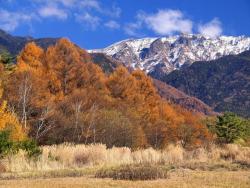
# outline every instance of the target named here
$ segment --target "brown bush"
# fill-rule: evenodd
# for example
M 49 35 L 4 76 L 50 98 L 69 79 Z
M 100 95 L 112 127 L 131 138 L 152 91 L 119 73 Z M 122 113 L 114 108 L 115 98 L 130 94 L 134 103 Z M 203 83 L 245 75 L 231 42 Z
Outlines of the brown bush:
M 2 173 L 6 172 L 6 168 L 0 161 L 0 173 Z
M 151 180 L 158 179 L 167 178 L 167 169 L 162 168 L 164 167 L 150 165 L 146 164 L 147 165 L 143 164 L 138 165 L 132 164 L 134 165 L 122 165 L 116 168 L 102 169 L 98 171 L 97 172 L 95 176 L 97 178 L 111 178 L 115 180 L 119 179 L 122 180 Z
M 79 166 L 85 165 L 89 163 L 89 155 L 84 153 L 79 153 L 81 154 L 76 154 L 75 157 L 74 162 L 75 160 L 76 165 Z

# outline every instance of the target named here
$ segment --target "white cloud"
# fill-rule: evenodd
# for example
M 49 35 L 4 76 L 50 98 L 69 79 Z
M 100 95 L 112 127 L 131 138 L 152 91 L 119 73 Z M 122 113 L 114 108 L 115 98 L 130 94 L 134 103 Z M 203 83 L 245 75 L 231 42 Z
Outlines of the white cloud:
M 63 9 L 61 9 L 54 5 L 49 4 L 49 5 L 42 7 L 38 10 L 38 12 L 41 17 L 46 17 L 44 18 L 51 17 L 55 17 L 59 19 L 67 19 L 68 16 L 66 11 Z
M 119 18 L 120 16 L 122 11 L 120 7 L 118 7 L 115 5 L 113 5 L 111 9 L 105 10 L 102 11 L 107 15 L 115 18 Z
M 56 6 L 64 5 L 62 6 L 66 7 L 70 7 L 69 8 L 74 6 L 78 4 L 78 2 L 77 2 L 78 0 L 29 0 L 31 4 L 36 5 L 43 5 L 43 6 L 47 5 L 52 4 Z
M 207 36 L 213 38 L 220 36 L 222 33 L 222 28 L 221 23 L 218 18 L 214 18 L 214 19 L 207 23 L 203 25 L 199 25 L 198 30 L 202 35 Z
M 97 9 L 97 10 L 101 9 L 101 5 L 99 1 L 97 0 L 29 0 L 32 4 L 37 5 L 45 5 L 52 4 L 58 7 L 62 6 L 62 7 L 66 8 L 75 9 L 87 9 L 85 8 L 92 9 Z
M 76 17 L 77 21 L 82 23 L 84 26 L 84 23 L 86 27 L 90 27 L 92 30 L 96 29 L 96 27 L 100 24 L 100 20 L 102 19 L 98 18 L 100 17 L 94 16 L 88 13 L 85 13 L 81 15 L 76 15 Z
M 95 0 L 81 0 L 83 1 L 79 2 L 79 5 L 84 8 L 90 8 L 91 9 L 92 8 L 98 10 L 102 9 L 100 7 L 100 6 L 99 2 Z
M 23 6 L 21 1 L 13 0 L 0 0 L 1 3 L 14 3 L 25 9 L 28 13 L 23 14 L 19 13 L 21 11 L 11 12 L 7 12 L 9 10 L 1 11 L 0 20 L 1 27 L 6 30 L 11 31 L 15 30 L 19 25 L 25 21 L 30 20 L 31 24 L 33 20 L 37 20 L 41 21 L 45 18 L 54 18 L 62 20 L 73 18 L 80 23 L 84 23 L 88 28 L 95 29 L 99 26 L 102 25 L 108 28 L 115 29 L 119 28 L 120 25 L 115 19 L 119 18 L 121 14 L 121 8 L 113 4 L 106 5 L 102 1 L 98 0 L 28 0 L 30 4 Z M 103 20 L 114 20 L 113 22 L 106 22 Z M 104 19 L 100 18 L 105 17 Z
M 120 24 L 117 22 L 113 20 L 107 22 L 103 25 L 111 29 L 119 29 L 120 28 Z
M 57 3 L 55 2 L 60 3 L 67 7 L 71 7 L 77 4 L 77 1 L 75 0 L 54 0 L 54 3 Z M 47 1 L 50 2 L 51 2 L 51 0 Z
M 54 1 L 48 0 L 35 0 L 37 5 L 41 7 L 38 11 L 41 17 L 55 17 L 61 19 L 66 19 L 68 18 L 68 14 L 77 13 L 75 14 L 80 14 L 80 12 L 86 12 L 87 10 L 89 11 L 93 9 L 94 10 L 101 11 L 101 7 L 98 1 L 96 0 L 52 0 Z M 88 19 L 89 15 L 90 14 L 86 13 L 86 18 L 83 19 Z
M 141 13 L 137 16 L 139 20 L 140 20 L 145 23 L 148 28 L 153 30 L 156 33 L 162 35 L 171 35 L 177 32 L 188 33 L 192 33 L 193 22 L 190 20 L 186 18 L 184 18 L 184 16 L 182 12 L 178 10 L 167 9 L 165 10 L 160 10 L 155 14 L 149 14 Z
M 29 15 L 19 12 L 12 12 L 2 9 L 0 9 L 0 28 L 3 29 L 7 31 L 14 31 L 19 25 L 24 23 L 28 23 L 32 20 L 32 16 L 31 14 Z
M 139 31 L 139 30 L 141 27 L 141 23 L 139 22 L 134 22 L 136 23 L 131 23 L 125 24 L 124 29 L 125 33 L 131 36 L 140 36 Z

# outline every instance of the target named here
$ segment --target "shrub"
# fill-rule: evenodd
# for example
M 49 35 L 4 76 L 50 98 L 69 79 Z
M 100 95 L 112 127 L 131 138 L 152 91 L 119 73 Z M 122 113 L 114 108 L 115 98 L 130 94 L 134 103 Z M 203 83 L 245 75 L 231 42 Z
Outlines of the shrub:
M 82 153 L 84 152 L 76 154 L 74 160 L 77 165 L 77 166 L 81 166 L 86 164 L 89 163 L 89 155 L 86 153 Z
M 217 136 L 219 141 L 225 143 L 232 143 L 239 139 L 244 138 L 247 131 L 247 121 L 242 118 L 241 118 L 234 114 L 229 112 L 226 112 L 224 115 L 220 116 L 217 117 L 217 121 L 215 125 L 215 132 Z
M 10 135 L 10 131 L 6 130 L 2 130 L 4 131 L 0 131 L 0 158 L 2 158 L 10 154 L 16 154 L 20 149 L 24 150 L 27 154 L 28 157 L 35 157 L 41 154 L 41 151 L 34 140 L 15 141 L 11 140 Z
M 0 63 L 5 64 L 11 64 L 14 62 L 15 58 L 15 57 L 12 56 L 9 52 L 5 51 L 1 53 L 0 56 Z
M 158 179 L 167 178 L 167 169 L 162 168 L 164 167 L 150 165 L 148 164 L 142 164 L 138 165 L 133 164 L 129 165 L 122 165 L 116 168 L 102 169 L 98 171 L 97 172 L 95 176 L 97 178 L 110 178 L 124 180 L 151 180 Z
M 41 149 L 37 146 L 37 143 L 33 140 L 26 140 L 19 143 L 19 148 L 27 152 L 27 156 L 30 157 L 37 157 L 42 153 Z
M 2 158 L 12 152 L 15 152 L 17 148 L 15 146 L 14 142 L 9 139 L 10 135 L 10 131 L 4 130 L 6 131 L 0 131 L 0 158 Z

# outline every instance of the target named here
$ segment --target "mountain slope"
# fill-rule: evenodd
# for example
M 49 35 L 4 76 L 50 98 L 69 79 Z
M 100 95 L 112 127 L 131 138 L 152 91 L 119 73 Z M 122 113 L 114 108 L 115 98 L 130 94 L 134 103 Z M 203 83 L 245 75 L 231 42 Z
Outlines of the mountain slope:
M 0 52 L 3 51 L 7 51 L 13 55 L 17 55 L 23 48 L 28 42 L 34 42 L 38 45 L 44 48 L 46 48 L 51 45 L 54 45 L 58 39 L 56 38 L 47 38 L 35 39 L 31 37 L 19 37 L 13 36 L 0 29 Z
M 216 60 L 211 61 L 207 61 L 195 62 L 191 66 L 183 68 L 182 70 L 176 70 L 169 74 L 165 74 L 162 79 L 163 81 L 184 92 L 191 96 L 196 97 L 204 102 L 210 106 L 216 111 L 222 112 L 223 111 L 231 111 L 246 117 L 250 117 L 250 51 L 246 51 L 238 55 L 232 55 L 226 56 Z
M 93 62 L 102 68 L 103 72 L 106 72 L 104 73 L 108 74 L 112 73 L 115 69 L 116 68 L 120 65 L 123 65 L 120 62 L 116 61 L 110 57 L 102 53 L 91 53 L 90 55 L 92 59 Z
M 153 81 L 154 83 L 155 88 L 156 87 L 158 92 L 162 98 L 166 99 L 166 100 L 179 105 L 187 109 L 197 113 L 201 113 L 207 115 L 214 115 L 218 114 L 214 112 L 211 107 L 210 107 L 197 98 L 186 95 L 185 93 L 165 83 L 156 79 L 154 79 Z
M 114 44 L 103 49 L 95 50 L 89 50 L 89 52 L 99 52 L 104 53 L 118 60 L 123 62 L 127 67 L 138 68 L 148 73 L 153 72 L 154 75 L 159 77 L 161 76 L 160 72 L 167 73 L 172 71 L 181 67 L 189 65 L 196 61 L 205 61 L 217 59 L 223 56 L 227 55 L 238 54 L 242 52 L 250 49 L 250 38 L 242 36 L 236 37 L 226 36 L 222 36 L 214 39 L 212 38 L 205 37 L 201 35 L 187 35 L 181 34 L 183 35 L 172 36 L 174 37 L 153 38 L 133 39 L 125 40 Z

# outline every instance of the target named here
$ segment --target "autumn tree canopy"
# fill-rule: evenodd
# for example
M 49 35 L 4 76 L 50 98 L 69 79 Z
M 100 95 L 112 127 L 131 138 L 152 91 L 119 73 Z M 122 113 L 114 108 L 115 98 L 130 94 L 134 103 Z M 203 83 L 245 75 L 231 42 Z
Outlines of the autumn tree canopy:
M 19 115 L 12 121 L 17 123 L 20 121 L 29 135 L 42 144 L 49 144 L 65 142 L 86 143 L 95 143 L 100 142 L 105 144 L 109 147 L 116 146 L 126 146 L 135 148 L 153 146 L 151 147 L 164 148 L 167 144 L 180 142 L 186 147 L 190 147 L 206 143 L 211 137 L 206 127 L 201 123 L 200 118 L 190 112 L 161 99 L 153 85 L 151 79 L 141 71 L 137 70 L 130 72 L 123 66 L 119 66 L 109 75 L 105 75 L 101 68 L 97 65 L 93 63 L 89 55 L 86 51 L 81 49 L 66 39 L 60 39 L 54 46 L 50 46 L 47 50 L 43 50 L 34 43 L 27 44 L 18 57 L 16 69 L 8 76 L 5 86 L 4 98 L 9 101 L 9 106 Z M 5 104 L 1 113 L 8 113 Z

